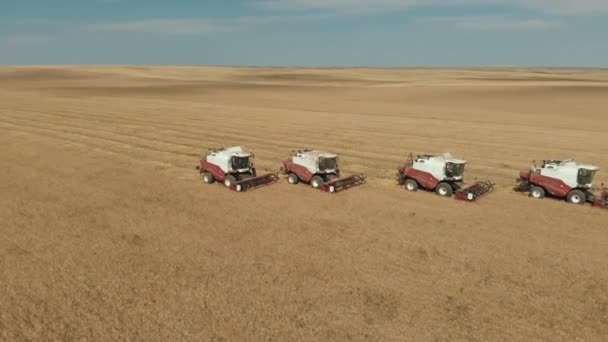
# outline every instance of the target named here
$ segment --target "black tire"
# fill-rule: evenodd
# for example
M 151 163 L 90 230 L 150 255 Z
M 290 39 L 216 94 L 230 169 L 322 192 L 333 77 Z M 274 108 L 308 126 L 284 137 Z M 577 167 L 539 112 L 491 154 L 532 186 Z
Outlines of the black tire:
M 299 177 L 294 173 L 289 173 L 288 178 L 288 183 L 294 185 L 299 183 Z
M 442 182 L 438 184 L 436 188 L 436 194 L 440 196 L 447 197 L 448 197 L 452 196 L 453 192 L 453 188 L 452 187 L 449 183 L 443 182 Z
M 236 182 L 236 178 L 234 176 L 230 175 L 229 175 L 224 178 L 223 183 L 226 187 L 229 187 Z
M 405 181 L 405 188 L 406 190 L 414 192 L 418 190 L 418 182 L 412 179 L 408 179 L 406 180 Z
M 310 184 L 314 189 L 318 189 L 325 181 L 324 180 L 321 176 L 315 175 L 317 176 L 313 176 L 310 182 Z
M 202 175 L 203 182 L 207 184 L 211 184 L 215 182 L 215 179 L 212 174 L 208 172 L 204 172 Z
M 544 198 L 546 195 L 546 194 L 545 190 L 541 187 L 537 186 L 534 186 L 530 188 L 529 196 L 533 198 L 540 199 Z
M 576 204 L 583 204 L 586 202 L 587 198 L 584 192 L 579 190 L 572 190 L 567 196 L 567 200 L 569 203 Z

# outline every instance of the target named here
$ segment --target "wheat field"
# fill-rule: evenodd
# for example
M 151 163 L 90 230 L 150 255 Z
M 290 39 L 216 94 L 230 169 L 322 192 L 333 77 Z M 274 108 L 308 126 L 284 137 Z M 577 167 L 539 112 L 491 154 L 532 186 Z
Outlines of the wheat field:
M 574 158 L 601 167 L 595 183 L 608 182 L 608 71 L 591 69 L 330 69 L 88 66 L 57 67 L 0 67 L 0 340 L 257 341 L 379 340 L 384 341 L 602 341 L 608 334 L 608 211 L 552 199 L 536 200 L 512 191 L 518 173 L 534 160 Z M 194 167 L 207 148 L 240 145 L 254 150 L 259 171 L 276 172 L 292 149 L 310 147 L 340 153 L 343 174 L 364 173 L 369 183 L 338 194 L 321 193 L 301 184 L 295 187 L 284 182 L 240 194 L 228 191 L 220 185 L 204 185 Z M 464 181 L 493 180 L 497 190 L 474 203 L 458 202 L 421 191 L 412 194 L 395 185 L 396 168 L 411 153 L 450 153 L 468 160 Z

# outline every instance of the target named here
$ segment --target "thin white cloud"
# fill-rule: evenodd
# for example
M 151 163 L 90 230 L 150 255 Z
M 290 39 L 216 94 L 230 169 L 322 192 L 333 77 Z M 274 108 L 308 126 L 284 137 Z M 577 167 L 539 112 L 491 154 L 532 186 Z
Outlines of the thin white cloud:
M 212 20 L 200 19 L 148 19 L 146 20 L 141 20 L 95 24 L 87 26 L 86 29 L 91 31 L 110 32 L 143 32 L 156 33 L 179 34 L 185 34 L 204 33 L 215 32 L 228 29 L 227 27 Z
M 4 51 L 16 49 L 26 48 L 39 46 L 43 45 L 47 45 L 51 39 L 50 37 L 38 35 L 30 35 L 16 34 L 14 35 L 0 36 L 0 51 L 4 50 Z
M 253 5 L 271 12 L 265 15 L 235 17 L 229 18 L 157 18 L 127 21 L 98 23 L 85 26 L 84 30 L 104 32 L 132 32 L 166 34 L 205 34 L 245 29 L 254 26 L 281 23 L 287 23 L 316 20 L 340 16 L 361 15 L 401 10 L 414 7 L 433 6 L 450 6 L 505 5 L 542 11 L 545 15 L 539 14 L 537 18 L 529 19 L 512 19 L 496 17 L 467 17 L 436 19 L 440 21 L 453 24 L 457 28 L 476 30 L 539 30 L 557 27 L 555 21 L 547 20 L 547 15 L 569 15 L 608 14 L 608 0 L 374 0 L 254 0 Z
M 325 14 L 317 14 L 315 15 L 286 15 L 246 16 L 222 19 L 200 18 L 162 18 L 115 22 L 94 24 L 86 26 L 85 29 L 90 31 L 111 32 L 129 32 L 152 33 L 179 34 L 201 34 L 219 32 L 224 32 L 258 25 L 262 25 L 285 22 L 292 22 L 316 20 L 330 16 Z
M 263 8 L 275 10 L 311 10 L 330 11 L 345 14 L 374 13 L 372 12 L 399 10 L 415 7 L 438 5 L 448 6 L 471 5 L 499 5 L 530 9 L 541 11 L 547 14 L 558 15 L 575 15 L 608 14 L 608 0 L 602 0 L 378 0 L 374 1 L 368 0 L 258 0 L 257 5 Z
M 404 8 L 413 6 L 428 5 L 432 4 L 436 0 L 379 0 L 375 1 L 363 0 L 261 0 L 256 3 L 261 7 L 273 10 L 329 10 L 339 12 L 365 12 L 373 10 L 383 9 L 387 10 L 392 9 Z
M 7 64 L 10 60 L 10 64 L 16 64 L 23 63 L 20 61 L 27 60 L 30 56 L 37 55 L 41 50 L 48 49 L 54 42 L 52 37 L 48 36 L 24 34 L 13 34 L 9 35 L 0 35 L 0 64 Z
M 608 14 L 608 1 L 604 0 L 535 0 L 525 1 L 521 0 L 522 5 L 528 4 L 528 8 L 534 8 L 542 10 L 549 14 L 570 16 L 569 15 L 575 16 L 580 15 L 604 15 Z
M 545 30 L 555 28 L 559 26 L 559 24 L 552 21 L 537 19 L 517 19 L 494 16 L 462 16 L 458 17 L 428 17 L 421 20 L 436 23 L 446 23 L 456 28 L 460 29 L 480 31 L 520 31 Z

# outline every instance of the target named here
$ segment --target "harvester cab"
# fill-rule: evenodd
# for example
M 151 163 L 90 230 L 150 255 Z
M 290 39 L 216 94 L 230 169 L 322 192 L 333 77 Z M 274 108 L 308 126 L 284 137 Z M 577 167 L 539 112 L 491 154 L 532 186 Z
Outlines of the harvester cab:
M 594 177 L 599 169 L 597 166 L 579 163 L 573 160 L 544 160 L 540 168 L 534 165 L 528 170 L 520 172 L 520 176 L 517 180 L 519 184 L 516 190 L 523 192 L 529 192 L 531 197 L 540 199 L 544 197 L 548 194 L 560 198 L 566 198 L 568 202 L 575 204 L 582 204 L 595 198 L 591 191 Z
M 217 166 L 226 173 L 250 174 L 255 176 L 255 169 L 252 163 L 253 155 L 251 152 L 245 151 L 241 146 L 222 149 L 213 149 L 208 152 L 206 156 L 206 161 Z
M 291 162 L 306 168 L 309 173 L 316 174 L 335 175 L 339 177 L 338 158 L 336 154 L 328 152 L 313 150 L 299 150 L 290 157 Z M 317 188 L 319 184 L 315 183 L 313 187 Z
M 341 178 L 338 162 L 339 158 L 337 154 L 324 151 L 308 149 L 301 150 L 293 151 L 290 157 L 283 162 L 282 172 L 287 175 L 288 182 L 291 184 L 297 184 L 301 181 L 310 184 L 313 188 L 328 192 L 335 192 L 365 183 L 365 176 L 361 175 L 357 175 Z
M 248 189 L 278 182 L 278 176 L 275 174 L 267 174 L 258 177 L 257 173 L 252 161 L 254 157 L 253 153 L 239 146 L 228 148 L 210 149 L 206 155 L 200 160 L 200 164 L 197 168 L 202 176 L 203 182 L 210 184 L 216 181 L 221 182 L 227 187 L 236 191 L 244 191 Z
M 445 153 L 441 155 L 434 155 L 428 154 L 413 156 L 411 153 L 407 162 L 399 168 L 397 176 L 400 185 L 405 185 L 405 189 L 409 191 L 416 191 L 421 188 L 434 191 L 441 196 L 449 197 L 456 193 L 456 199 L 473 201 L 480 196 L 488 192 L 493 190 L 494 183 L 488 182 L 478 182 L 467 188 L 461 189 L 464 176 L 465 165 L 468 164 L 466 160 L 455 158 L 449 153 Z
M 551 160 L 549 161 L 543 161 L 542 167 L 536 170 L 534 170 L 545 176 L 563 180 L 567 184 L 571 185 L 572 187 L 591 188 L 592 186 L 594 177 L 599 168 L 592 165 L 579 164 L 572 160 L 564 161 L 559 161 Z
M 467 162 L 464 160 L 453 158 L 450 153 L 445 153 L 439 156 L 429 155 L 419 155 L 413 163 L 413 168 L 421 171 L 425 171 L 431 174 L 439 180 L 443 180 L 455 182 L 461 182 L 463 179 L 464 169 Z

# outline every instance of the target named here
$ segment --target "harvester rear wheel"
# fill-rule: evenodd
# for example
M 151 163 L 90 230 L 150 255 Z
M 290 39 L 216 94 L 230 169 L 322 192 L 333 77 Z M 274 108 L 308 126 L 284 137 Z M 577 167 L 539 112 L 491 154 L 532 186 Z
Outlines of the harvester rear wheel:
M 443 183 L 439 183 L 436 188 L 436 193 L 441 196 L 448 197 L 452 195 L 453 193 L 453 191 L 452 187 L 449 183 L 441 182 Z
M 236 178 L 234 176 L 230 175 L 229 175 L 224 178 L 223 182 L 226 187 L 229 187 L 236 182 Z
M 405 182 L 405 189 L 409 191 L 417 191 L 418 189 L 418 184 L 415 180 L 411 179 L 407 179 Z
M 317 175 L 317 176 L 312 177 L 310 184 L 313 188 L 318 189 L 324 182 L 323 178 L 322 177 Z
M 204 172 L 202 178 L 204 183 L 208 184 L 212 184 L 215 180 L 213 176 L 213 175 L 208 172 Z
M 294 185 L 299 183 L 299 179 L 297 175 L 294 173 L 289 173 L 288 178 L 288 183 L 290 184 L 294 184 Z
M 582 191 L 578 190 L 572 190 L 567 196 L 567 200 L 569 203 L 576 204 L 584 204 L 586 201 L 586 196 Z
M 546 194 L 544 189 L 540 187 L 537 186 L 533 186 L 530 190 L 530 197 L 537 198 L 535 199 L 540 199 L 544 198 Z

